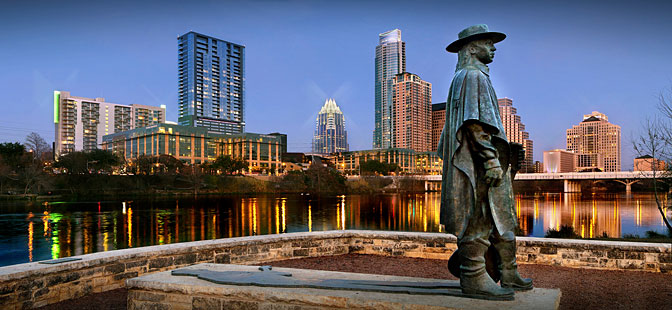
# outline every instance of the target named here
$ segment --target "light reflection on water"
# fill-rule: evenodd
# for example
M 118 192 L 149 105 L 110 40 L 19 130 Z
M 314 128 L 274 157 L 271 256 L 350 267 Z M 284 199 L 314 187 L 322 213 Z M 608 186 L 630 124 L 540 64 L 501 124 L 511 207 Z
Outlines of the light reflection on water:
M 254 235 L 276 234 L 289 232 L 352 229 L 439 232 L 439 193 L 420 194 L 355 195 L 315 198 L 304 196 L 266 196 L 248 197 L 236 196 L 185 198 L 174 200 L 150 200 L 99 202 L 55 203 L 0 202 L 0 266 L 126 248 L 190 241 Z M 515 202 L 519 225 L 525 235 L 543 237 L 547 230 L 569 225 L 585 239 L 604 236 L 619 237 L 628 234 L 644 235 L 647 230 L 665 231 L 652 194 L 620 194 L 583 197 L 577 194 L 549 194 L 533 196 L 517 196 Z

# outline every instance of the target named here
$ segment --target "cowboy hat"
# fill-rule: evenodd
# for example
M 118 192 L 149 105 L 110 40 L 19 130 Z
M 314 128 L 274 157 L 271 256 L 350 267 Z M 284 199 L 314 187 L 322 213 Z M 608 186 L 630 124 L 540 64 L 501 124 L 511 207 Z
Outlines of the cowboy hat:
M 497 43 L 505 39 L 506 35 L 502 33 L 496 32 L 490 32 L 486 24 L 481 24 L 477 25 L 471 26 L 461 31 L 458 35 L 458 39 L 446 47 L 447 52 L 457 53 L 463 46 L 472 41 L 484 39 L 492 39 L 493 43 Z

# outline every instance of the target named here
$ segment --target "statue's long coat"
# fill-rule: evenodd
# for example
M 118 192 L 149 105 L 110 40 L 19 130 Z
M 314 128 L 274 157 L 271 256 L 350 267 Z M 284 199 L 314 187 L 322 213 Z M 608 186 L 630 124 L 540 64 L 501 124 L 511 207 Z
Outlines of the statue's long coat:
M 446 105 L 446 120 L 440 139 L 438 153 L 443 160 L 443 172 L 441 202 L 441 224 L 445 225 L 446 232 L 462 237 L 474 208 L 481 205 L 477 200 L 487 199 L 495 227 L 500 234 L 510 231 L 513 232 L 516 225 L 510 166 L 510 149 L 499 113 L 497 98 L 489 77 L 488 68 L 483 66 L 467 66 L 457 71 L 452 81 Z M 491 146 L 497 155 L 503 171 L 502 181 L 499 186 L 489 188 L 487 197 L 477 197 L 476 182 L 483 182 L 483 174 L 485 170 L 475 166 L 474 159 L 470 151 L 468 135 L 464 134 L 464 124 L 471 121 L 476 121 L 490 132 Z

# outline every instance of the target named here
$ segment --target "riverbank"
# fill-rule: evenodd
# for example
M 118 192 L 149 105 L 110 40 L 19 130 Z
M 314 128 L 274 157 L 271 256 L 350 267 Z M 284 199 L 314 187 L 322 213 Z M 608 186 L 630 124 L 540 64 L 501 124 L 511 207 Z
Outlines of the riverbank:
M 523 276 L 533 278 L 536 287 L 547 288 L 559 288 L 562 292 L 560 309 L 604 309 L 608 310 L 627 309 L 667 309 L 672 293 L 672 274 L 666 274 L 636 271 L 604 270 L 573 268 L 532 264 L 521 264 L 519 270 Z M 425 259 L 402 257 L 392 257 L 375 255 L 347 254 L 343 255 L 277 261 L 263 264 L 279 267 L 390 275 L 443 279 L 456 279 L 448 273 L 445 260 Z M 87 296 L 54 304 L 39 309 L 69 310 L 74 309 L 119 310 L 126 309 L 127 289 L 118 289 L 111 291 Z
M 263 175 L 237 176 L 221 175 L 186 175 L 174 174 L 152 175 L 116 175 L 94 174 L 66 175 L 50 175 L 40 182 L 43 186 L 37 193 L 24 194 L 22 188 L 14 188 L 5 185 L 5 194 L 0 195 L 0 200 L 28 200 L 47 201 L 57 199 L 75 200 L 95 197 L 96 199 L 112 197 L 120 199 L 140 197 L 166 197 L 204 195 L 250 194 L 303 194 L 322 195 L 367 194 L 398 192 L 424 192 L 424 182 L 410 178 L 403 178 L 394 184 L 391 179 L 377 176 L 366 176 L 353 180 L 349 180 L 333 171 L 324 169 L 324 171 L 292 172 L 281 176 Z

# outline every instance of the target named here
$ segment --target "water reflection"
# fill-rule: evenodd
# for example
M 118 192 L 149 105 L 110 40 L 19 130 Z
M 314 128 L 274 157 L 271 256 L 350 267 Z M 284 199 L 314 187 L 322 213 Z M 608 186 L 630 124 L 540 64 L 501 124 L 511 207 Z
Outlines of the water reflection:
M 559 230 L 561 226 L 571 226 L 583 238 L 609 237 L 617 238 L 627 234 L 635 234 L 642 235 L 649 230 L 658 230 L 663 231 L 664 226 L 653 195 L 647 194 L 623 195 L 618 194 L 583 197 L 579 194 L 548 194 L 536 196 L 516 196 L 516 209 L 520 228 L 526 235 L 535 236 L 543 236 L 545 232 L 551 229 Z M 662 199 L 663 205 L 667 205 L 667 199 Z
M 289 232 L 358 229 L 405 231 L 439 232 L 439 192 L 426 194 L 360 195 L 314 198 L 303 196 L 271 196 L 241 197 L 233 196 L 170 200 L 145 200 L 117 202 L 25 204 L 25 202 L 3 202 L 0 206 L 0 266 L 133 247 L 229 237 L 285 233 Z M 644 194 L 582 197 L 576 194 L 546 194 L 535 196 L 516 196 L 515 204 L 519 225 L 523 233 L 530 236 L 543 236 L 547 230 L 570 224 L 582 237 L 589 238 L 604 236 L 618 237 L 624 234 L 643 234 L 648 230 L 663 231 L 664 226 L 652 195 Z

